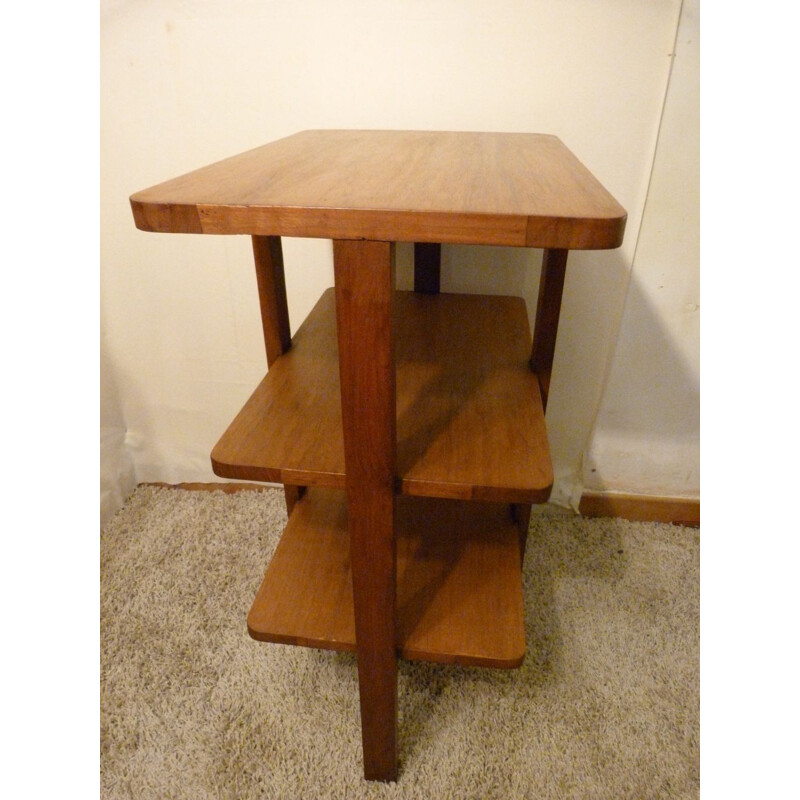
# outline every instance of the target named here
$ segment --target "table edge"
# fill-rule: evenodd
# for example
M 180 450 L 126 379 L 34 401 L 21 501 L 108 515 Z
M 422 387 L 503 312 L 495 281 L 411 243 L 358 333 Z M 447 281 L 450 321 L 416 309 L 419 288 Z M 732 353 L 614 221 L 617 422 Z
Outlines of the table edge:
M 129 197 L 136 227 L 146 232 L 230 235 L 264 235 L 309 238 L 423 242 L 573 249 L 614 249 L 622 244 L 628 214 L 620 207 L 619 213 L 607 216 L 583 217 L 538 216 L 424 211 L 405 211 L 374 209 L 206 204 L 165 204 L 141 200 L 138 193 Z

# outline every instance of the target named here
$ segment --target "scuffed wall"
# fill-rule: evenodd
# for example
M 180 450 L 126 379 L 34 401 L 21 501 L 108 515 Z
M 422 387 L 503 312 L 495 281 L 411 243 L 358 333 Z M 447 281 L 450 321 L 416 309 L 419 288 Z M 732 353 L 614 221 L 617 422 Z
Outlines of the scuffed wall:
M 587 489 L 698 498 L 700 490 L 700 394 L 699 150 L 699 0 L 685 0 L 676 43 L 675 60 L 666 101 L 649 192 L 637 244 L 621 326 L 603 398 L 584 467 L 583 482 Z

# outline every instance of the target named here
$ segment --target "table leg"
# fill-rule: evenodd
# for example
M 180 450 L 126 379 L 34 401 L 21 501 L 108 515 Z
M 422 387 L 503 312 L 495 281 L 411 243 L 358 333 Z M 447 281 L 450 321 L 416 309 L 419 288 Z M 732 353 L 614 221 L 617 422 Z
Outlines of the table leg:
M 423 293 L 436 294 L 440 291 L 441 257 L 441 244 L 435 243 L 414 243 L 414 291 Z
M 263 331 L 268 367 L 291 347 L 291 337 L 281 240 L 278 236 L 263 236 L 253 235 L 252 240 Z M 290 515 L 295 504 L 302 495 L 305 487 L 285 485 L 284 489 L 287 511 Z
M 394 247 L 391 243 L 368 241 L 334 241 L 334 264 L 350 551 L 352 568 L 364 766 L 366 779 L 389 781 L 397 778 L 397 671 L 395 621 L 396 587 L 396 546 L 394 532 L 394 491 L 396 442 L 395 379 L 392 325 L 392 295 L 394 279 Z
M 546 410 L 559 321 L 568 251 L 563 249 L 546 249 L 543 253 L 540 282 L 530 361 L 531 370 L 537 374 L 541 393 L 543 408 Z M 520 540 L 521 554 L 524 560 L 527 535 L 531 514 L 531 504 L 514 504 L 513 513 L 520 528 Z
M 546 410 L 559 321 L 568 251 L 561 249 L 550 249 L 543 252 L 539 292 L 533 338 L 532 354 L 530 360 L 531 369 L 538 375 L 541 388 L 543 405 Z

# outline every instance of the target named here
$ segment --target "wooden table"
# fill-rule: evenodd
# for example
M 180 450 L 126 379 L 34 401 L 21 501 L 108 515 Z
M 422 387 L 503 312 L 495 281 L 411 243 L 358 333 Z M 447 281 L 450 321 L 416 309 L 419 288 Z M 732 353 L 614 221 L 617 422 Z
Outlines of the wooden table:
M 251 235 L 253 244 L 269 372 L 212 451 L 213 469 L 219 477 L 284 483 L 289 521 L 248 617 L 248 631 L 257 640 L 353 651 L 357 653 L 365 777 L 393 781 L 397 775 L 397 657 L 502 668 L 519 666 L 525 653 L 521 566 L 531 507 L 548 499 L 553 477 L 544 419 L 568 249 L 613 249 L 622 243 L 626 212 L 555 136 L 528 134 L 361 131 L 306 131 L 217 163 L 131 196 L 135 225 L 145 231 Z M 438 292 L 442 242 L 543 248 L 544 256 L 532 344 L 525 303 L 521 298 L 453 295 Z M 335 287 L 325 292 L 293 338 L 290 334 L 281 243 L 282 235 L 333 239 Z M 415 242 L 415 292 L 394 290 L 395 242 Z

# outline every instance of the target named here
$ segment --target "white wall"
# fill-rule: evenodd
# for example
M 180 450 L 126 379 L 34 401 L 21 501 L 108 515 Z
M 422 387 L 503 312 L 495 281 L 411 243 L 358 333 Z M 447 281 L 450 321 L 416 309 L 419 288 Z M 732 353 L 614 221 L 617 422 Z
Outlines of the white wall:
M 603 399 L 585 461 L 583 483 L 590 490 L 700 497 L 699 430 L 699 354 L 700 350 L 699 263 L 699 0 L 685 0 L 676 42 L 674 64 L 665 106 L 652 177 L 636 249 L 621 327 Z
M 103 402 L 115 405 L 137 481 L 210 481 L 209 450 L 266 370 L 249 239 L 245 237 L 179 236 L 137 232 L 127 203 L 130 193 L 186 171 L 302 129 L 335 127 L 526 131 L 558 134 L 629 212 L 626 240 L 618 251 L 571 254 L 548 415 L 556 478 L 554 499 L 566 502 L 582 484 L 581 467 L 611 362 L 653 162 L 681 0 L 563 0 L 557 4 L 546 0 L 405 0 L 401 2 L 250 0 L 106 0 L 102 5 L 101 46 L 102 131 L 101 136 Z M 523 294 L 534 309 L 540 253 L 486 248 L 444 248 L 443 289 Z M 332 285 L 331 245 L 326 241 L 286 240 L 284 246 L 293 330 L 325 287 Z M 686 336 L 673 317 L 657 306 L 650 320 L 679 351 Z M 654 242 L 667 270 L 671 255 Z M 410 249 L 400 248 L 407 279 Z M 593 454 L 599 455 L 598 437 L 607 427 L 597 426 Z
M 127 427 L 122 413 L 121 402 L 117 387 L 112 384 L 114 372 L 108 365 L 108 349 L 101 344 L 101 373 L 100 392 L 101 396 L 100 443 L 101 462 L 100 479 L 100 519 L 102 527 L 121 506 L 126 498 L 136 488 L 136 473 L 129 449 L 126 445 Z

